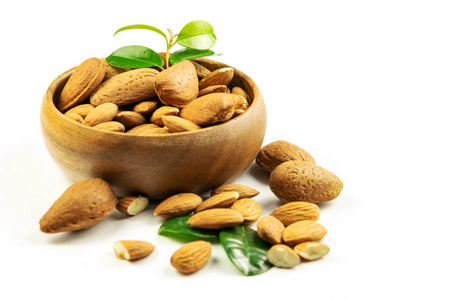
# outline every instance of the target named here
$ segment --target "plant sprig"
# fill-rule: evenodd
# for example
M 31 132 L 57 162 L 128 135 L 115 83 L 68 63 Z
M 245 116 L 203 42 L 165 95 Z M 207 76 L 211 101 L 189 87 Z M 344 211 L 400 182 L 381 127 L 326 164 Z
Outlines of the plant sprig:
M 216 43 L 216 38 L 212 26 L 207 22 L 198 20 L 187 23 L 178 34 L 173 34 L 172 30 L 167 28 L 168 36 L 161 30 L 153 26 L 142 24 L 129 25 L 120 28 L 113 34 L 115 35 L 120 32 L 133 29 L 141 29 L 153 31 L 164 37 L 166 44 L 166 51 L 164 61 L 158 53 L 148 47 L 136 45 L 125 46 L 116 50 L 106 58 L 107 62 L 113 66 L 123 68 L 135 68 L 158 67 L 163 71 L 165 62 L 166 67 L 184 60 L 214 55 L 216 54 L 210 48 Z M 170 56 L 171 49 L 177 44 L 185 47 L 176 51 Z

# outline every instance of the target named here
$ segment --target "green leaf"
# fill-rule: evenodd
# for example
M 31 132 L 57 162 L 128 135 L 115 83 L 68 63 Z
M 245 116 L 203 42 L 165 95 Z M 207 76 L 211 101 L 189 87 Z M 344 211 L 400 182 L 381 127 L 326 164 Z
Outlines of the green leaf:
M 167 37 L 164 32 L 157 28 L 149 25 L 140 24 L 136 24 L 134 25 L 130 25 L 119 28 L 114 34 L 115 35 L 120 32 L 123 31 L 133 29 L 144 29 L 153 31 L 163 36 L 166 40 L 167 42 Z
M 179 33 L 176 42 L 181 45 L 188 48 L 192 48 L 201 50 L 205 50 L 210 48 L 214 45 L 216 41 L 216 37 L 213 30 L 212 26 L 208 22 L 202 21 L 191 21 L 184 26 Z
M 208 49 L 206 50 L 201 50 L 189 48 L 184 48 L 175 52 L 170 56 L 169 60 L 172 65 L 184 60 L 186 60 L 198 58 L 207 56 L 211 56 L 215 54 L 214 52 Z
M 123 68 L 142 68 L 158 66 L 162 69 L 163 61 L 159 54 L 149 48 L 142 46 L 133 45 L 131 46 L 125 46 L 120 48 L 116 50 L 110 55 L 106 59 L 107 62 L 113 66 Z
M 234 227 L 227 229 L 221 231 L 219 235 L 220 242 L 225 250 L 227 255 L 234 265 L 246 276 L 257 275 L 269 270 L 273 265 L 268 262 L 266 254 L 270 247 L 270 246 L 259 237 L 256 231 L 246 226 L 234 226 Z
M 211 230 L 195 228 L 186 223 L 192 215 L 187 216 L 179 217 L 171 219 L 163 223 L 160 227 L 158 231 L 159 235 L 165 236 L 173 238 L 180 240 L 187 241 L 204 240 L 212 242 L 218 242 L 219 230 Z

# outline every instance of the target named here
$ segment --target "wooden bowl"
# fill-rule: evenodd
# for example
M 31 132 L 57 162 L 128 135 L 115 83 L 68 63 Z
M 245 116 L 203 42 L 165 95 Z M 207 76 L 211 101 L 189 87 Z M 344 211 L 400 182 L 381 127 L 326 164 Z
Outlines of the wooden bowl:
M 40 119 L 43 138 L 49 153 L 58 166 L 74 181 L 96 177 L 102 178 L 109 182 L 118 196 L 144 195 L 152 199 L 163 199 L 176 193 L 189 192 L 200 194 L 220 185 L 230 182 L 241 174 L 252 164 L 262 145 L 266 127 L 266 112 L 263 98 L 257 86 L 247 75 L 236 69 L 232 84 L 242 87 L 252 98 L 252 103 L 245 113 L 224 123 L 195 131 L 151 136 L 142 136 L 102 131 L 82 125 L 65 117 L 55 106 L 61 91 L 74 69 L 70 69 L 59 76 L 50 85 L 42 102 Z M 229 66 L 209 59 L 197 59 L 196 61 L 211 70 Z

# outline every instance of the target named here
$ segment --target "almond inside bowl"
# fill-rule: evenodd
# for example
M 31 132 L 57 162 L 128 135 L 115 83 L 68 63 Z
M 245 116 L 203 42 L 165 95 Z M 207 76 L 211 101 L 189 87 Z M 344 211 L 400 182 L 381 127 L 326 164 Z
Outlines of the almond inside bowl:
M 266 126 L 266 112 L 263 98 L 257 86 L 252 79 L 237 69 L 231 84 L 243 88 L 251 98 L 251 103 L 246 112 L 224 123 L 192 131 L 149 136 L 141 136 L 124 133 L 109 132 L 96 129 L 78 123 L 64 116 L 56 107 L 61 91 L 75 69 L 70 69 L 59 76 L 50 84 L 42 102 L 40 119 L 43 138 L 48 151 L 55 162 L 72 180 L 77 181 L 88 178 L 98 177 L 108 181 L 118 196 L 142 195 L 154 199 L 162 199 L 181 192 L 201 193 L 235 179 L 249 167 L 256 157 L 263 142 Z M 211 71 L 230 66 L 208 59 L 196 59 L 196 61 Z

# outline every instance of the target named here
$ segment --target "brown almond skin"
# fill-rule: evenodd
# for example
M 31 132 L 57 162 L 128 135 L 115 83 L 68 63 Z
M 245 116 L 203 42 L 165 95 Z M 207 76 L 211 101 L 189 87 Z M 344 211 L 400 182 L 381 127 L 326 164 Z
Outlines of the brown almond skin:
M 105 74 L 105 68 L 103 63 L 97 58 L 89 58 L 76 67 L 62 91 L 56 107 L 62 112 L 63 112 L 85 101 L 96 88 L 100 85 L 104 78 Z
M 290 202 L 283 205 L 275 209 L 271 214 L 271 215 L 275 217 L 279 220 L 286 226 L 287 226 L 298 221 L 307 220 L 317 221 L 320 216 L 320 211 L 319 207 L 315 204 L 306 202 L 295 201 L 297 202 Z
M 262 208 L 260 204 L 254 200 L 249 198 L 242 198 L 233 203 L 230 207 L 231 210 L 235 210 L 241 213 L 244 217 L 244 224 L 250 224 L 257 221 L 260 217 L 262 213 Z
M 320 203 L 332 200 L 338 197 L 343 187 L 342 181 L 334 174 L 321 167 L 314 164 L 302 161 L 288 161 L 278 166 L 275 170 L 271 172 L 269 186 L 273 193 L 284 203 L 296 201 L 303 201 L 313 203 Z
M 194 123 L 190 121 L 177 116 L 165 115 L 164 114 L 161 118 L 164 126 L 174 133 L 179 132 L 192 131 L 201 129 L 201 127 Z
M 217 194 L 213 196 L 212 196 L 204 201 L 196 208 L 195 213 L 197 213 L 208 209 L 217 208 L 225 208 L 231 205 L 238 200 L 239 196 L 239 193 L 235 192 L 222 192 L 224 193 Z
M 198 84 L 200 90 L 215 85 L 223 85 L 228 86 L 228 85 L 231 81 L 233 79 L 234 73 L 234 69 L 230 67 L 224 67 L 226 68 L 221 68 L 213 71 L 206 76 L 201 79 Z
M 260 192 L 253 188 L 246 185 L 240 184 L 225 184 L 220 186 L 213 189 L 211 193 L 211 196 L 221 193 L 226 192 L 230 192 L 230 191 L 239 193 L 239 198 L 252 198 L 258 195 L 259 195 Z
M 212 93 L 195 99 L 183 108 L 180 113 L 180 117 L 190 120 L 200 126 L 205 127 L 224 122 L 232 118 L 235 106 L 238 100 L 238 95 L 223 93 Z
M 153 215 L 165 218 L 171 218 L 189 215 L 202 203 L 203 199 L 199 196 L 195 194 L 191 193 L 180 193 L 166 199 L 159 204 L 155 209 Z
M 197 271 L 204 267 L 208 262 L 212 252 L 211 243 L 204 241 L 200 240 L 187 243 L 182 246 L 176 251 L 172 254 L 170 261 L 171 265 L 180 272 L 183 273 L 189 274 Z
M 140 114 L 136 112 L 130 111 L 121 111 L 116 115 L 115 120 L 123 124 L 126 130 L 128 130 L 132 128 L 143 124 L 146 123 L 146 119 Z
M 244 222 L 244 218 L 242 214 L 238 211 L 232 210 L 225 208 L 213 208 L 215 209 L 210 209 L 196 213 L 188 220 L 187 224 L 197 228 L 210 229 L 222 229 L 224 228 L 242 224 Z
M 279 140 L 274 142 L 273 142 L 266 145 L 261 148 L 255 160 L 258 165 L 267 171 L 271 172 L 279 165 L 284 162 L 293 160 L 304 161 L 315 164 L 315 160 L 308 152 L 294 144 L 283 140 Z
M 270 215 L 265 216 L 258 220 L 257 225 L 257 232 L 259 237 L 268 243 L 273 245 L 282 243 L 282 234 L 285 228 L 282 222 L 276 218 Z
M 166 69 L 158 74 L 154 83 L 156 92 L 160 100 L 163 104 L 180 108 L 185 107 L 188 103 L 197 98 L 198 92 L 198 79 L 195 67 L 190 61 L 186 60 L 178 63 Z
M 101 123 L 112 121 L 116 116 L 118 113 L 118 107 L 116 104 L 110 103 L 103 103 L 96 107 L 91 111 L 88 113 L 84 120 L 84 124 L 88 126 L 93 126 L 97 125 Z
M 316 241 L 321 239 L 326 236 L 327 232 L 326 228 L 322 225 L 314 221 L 308 220 L 299 221 L 287 226 L 283 232 L 282 237 L 283 241 L 290 246 L 294 246 L 298 244 L 310 241 Z
M 135 103 L 140 101 L 149 99 L 157 95 L 154 86 L 155 78 L 159 73 L 157 70 L 149 68 L 141 68 L 118 74 L 105 81 L 91 94 L 90 103 L 97 106 L 103 103 L 113 103 L 119 106 L 122 106 Z
M 117 198 L 114 192 L 108 183 L 102 179 L 98 178 L 92 178 L 76 182 L 70 186 L 52 205 L 39 221 L 41 231 L 45 233 L 55 233 L 85 229 L 97 224 L 109 216 L 114 210 L 117 202 Z

